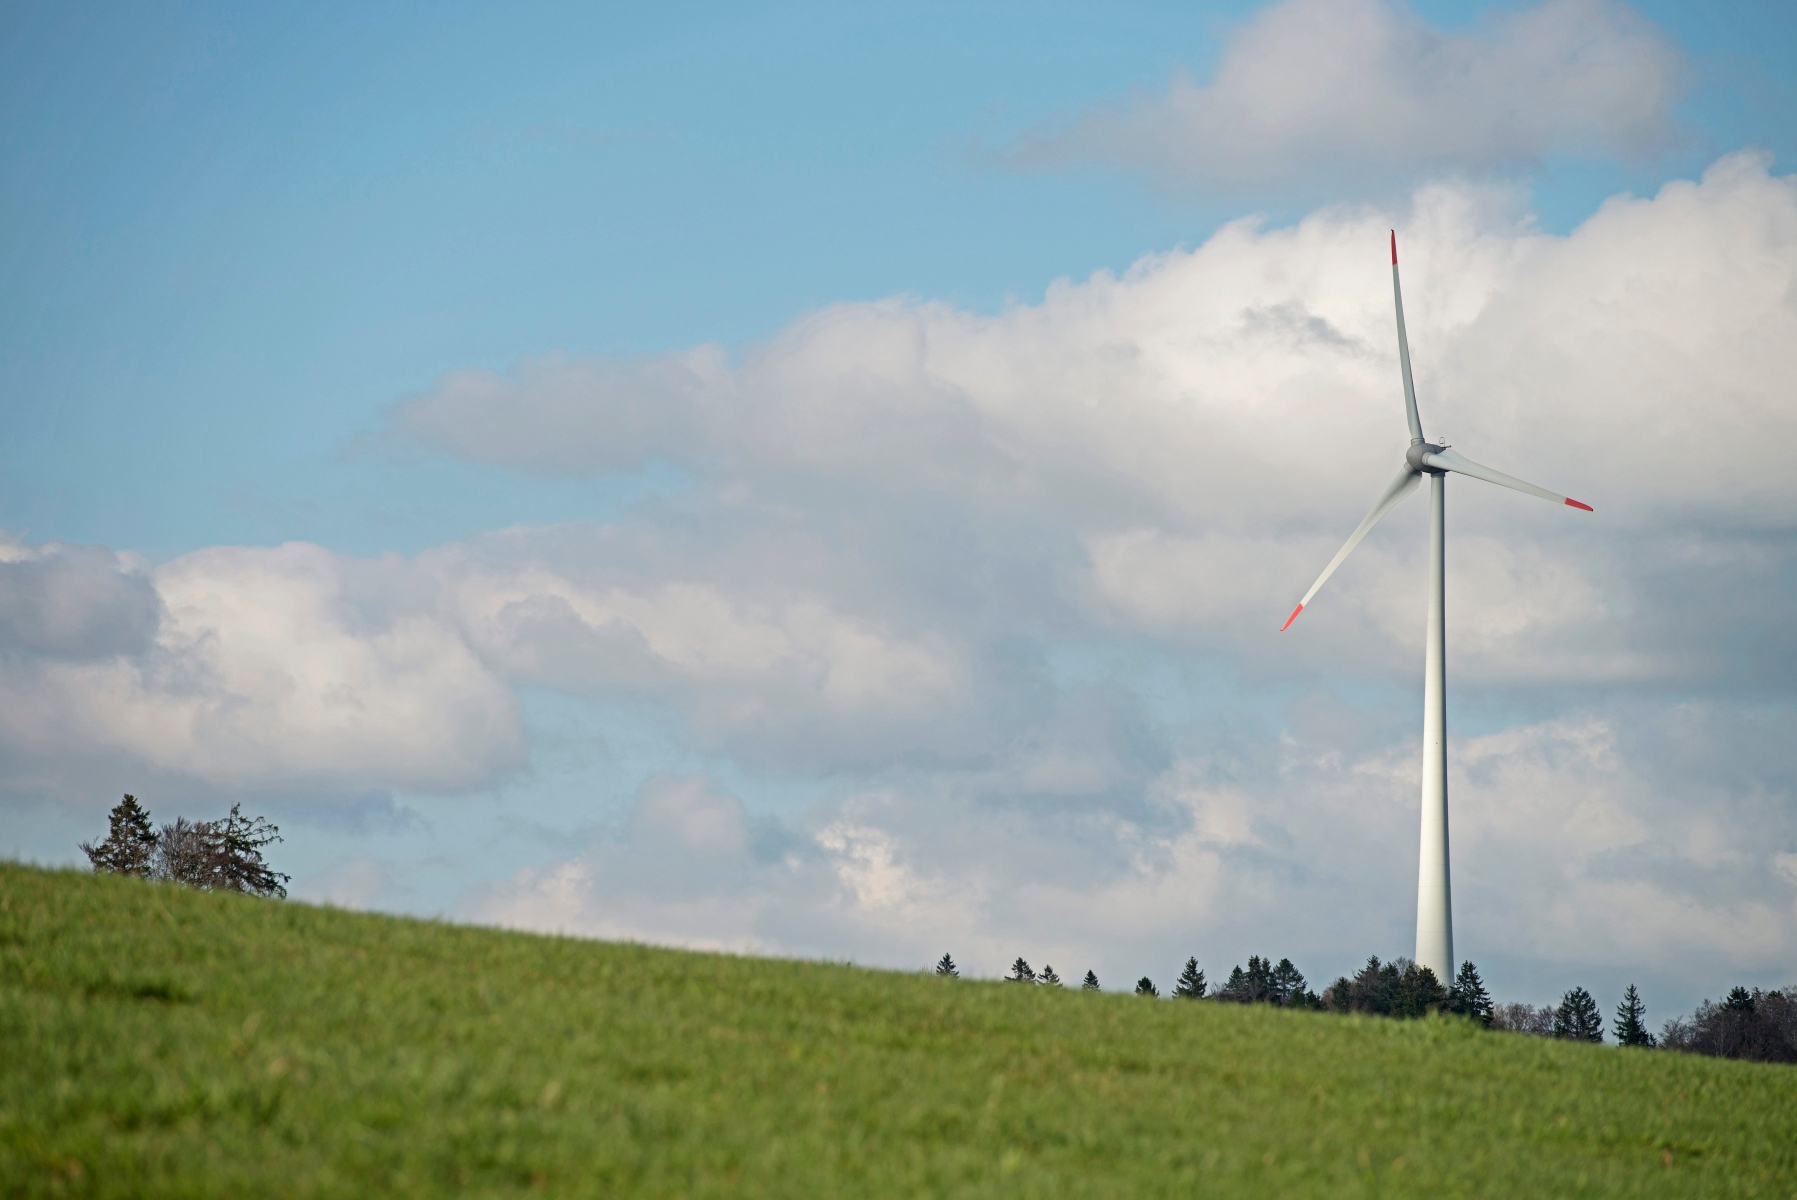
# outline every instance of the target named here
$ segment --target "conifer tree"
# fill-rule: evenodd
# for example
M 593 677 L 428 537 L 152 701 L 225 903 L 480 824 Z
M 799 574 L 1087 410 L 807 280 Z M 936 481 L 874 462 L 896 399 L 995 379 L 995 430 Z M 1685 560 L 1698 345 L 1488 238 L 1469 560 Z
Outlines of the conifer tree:
M 1558 1038 L 1600 1043 L 1603 1039 L 1602 1017 L 1594 1000 L 1583 987 L 1576 987 L 1565 994 L 1554 1015 L 1553 1036 Z
M 1419 966 L 1405 959 L 1405 964 L 1392 995 L 1390 1013 L 1396 1017 L 1419 1018 L 1446 1007 L 1449 997 L 1431 968 Z
M 1174 993 L 1177 998 L 1200 999 L 1204 997 L 1207 987 L 1204 972 L 1199 969 L 1195 957 L 1190 957 L 1185 965 L 1176 982 Z
M 1082 983 L 1082 990 L 1100 990 L 1100 984 L 1095 972 L 1089 969 Z
M 945 953 L 934 968 L 934 974 L 938 976 L 951 977 L 959 977 L 958 969 L 949 953 Z
M 1153 997 L 1159 997 L 1159 991 L 1149 977 L 1143 976 L 1139 980 L 1135 988 L 1135 994 Z
M 1249 992 L 1249 977 L 1238 964 L 1233 969 L 1225 983 L 1216 994 L 1216 999 L 1247 1003 Z
M 1280 1005 L 1306 1007 L 1310 998 L 1306 980 L 1289 958 L 1282 958 L 1271 971 L 1270 980 L 1273 1000 Z
M 1462 963 L 1448 994 L 1448 1011 L 1475 1019 L 1488 1028 L 1492 1024 L 1494 1010 L 1493 1003 L 1474 964 L 1469 960 Z
M 1618 1006 L 1613 1031 L 1618 1045 L 1650 1047 L 1655 1046 L 1655 1039 L 1644 1025 L 1645 1007 L 1635 986 L 1630 984 Z
M 1037 976 L 1026 960 L 1019 956 L 1014 962 L 1011 975 L 1006 977 L 1006 982 L 1037 983 Z
M 1058 987 L 1063 986 L 1060 977 L 1054 971 L 1051 965 L 1046 964 L 1036 981 L 1041 985 Z
M 1251 955 L 1247 974 L 1248 990 L 1248 999 L 1252 1002 L 1264 1002 L 1272 996 L 1272 968 L 1270 960 Z
M 158 836 L 150 822 L 150 815 L 131 794 L 125 794 L 121 802 L 112 809 L 109 815 L 109 835 L 97 846 L 84 842 L 79 845 L 89 859 L 95 871 L 140 876 L 151 875 Z

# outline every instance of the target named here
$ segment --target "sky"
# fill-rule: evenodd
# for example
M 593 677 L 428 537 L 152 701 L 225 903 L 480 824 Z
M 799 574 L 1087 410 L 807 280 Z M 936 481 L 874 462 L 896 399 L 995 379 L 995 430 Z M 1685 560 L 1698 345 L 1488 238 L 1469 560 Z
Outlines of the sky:
M 949 951 L 969 974 L 997 977 L 1016 956 L 1123 988 L 1197 958 L 1213 979 L 1252 954 L 1289 955 L 1315 984 L 1413 948 L 1427 517 L 1415 498 L 1382 523 L 1286 633 L 1278 625 L 1399 465 L 1406 441 L 1387 269 L 1397 230 L 1423 429 L 1469 456 L 1594 505 L 1588 516 L 1461 478 L 1449 484 L 1450 797 L 1456 944 L 1501 999 L 1545 1003 L 1584 985 L 1608 1007 L 1634 981 L 1659 1021 L 1734 986 L 1797 981 L 1797 640 L 1786 619 L 1797 545 L 1797 13 L 1787 6 L 1558 0 L 1514 6 L 1291 0 L 1262 4 L 798 6 L 8 5 L 0 28 L 0 856 L 71 866 L 125 791 L 162 819 L 214 817 L 236 802 L 279 823 L 295 900 L 609 938 L 920 969 Z

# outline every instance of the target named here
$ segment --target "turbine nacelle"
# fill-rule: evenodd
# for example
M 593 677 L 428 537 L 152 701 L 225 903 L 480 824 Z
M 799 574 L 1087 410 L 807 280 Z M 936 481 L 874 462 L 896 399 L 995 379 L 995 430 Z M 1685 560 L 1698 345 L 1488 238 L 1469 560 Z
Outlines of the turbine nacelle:
M 1439 455 L 1448 448 L 1443 445 L 1437 445 L 1426 442 L 1412 442 L 1405 455 L 1405 461 L 1412 471 L 1432 474 L 1443 473 L 1447 468 L 1429 464 L 1426 460 L 1431 455 Z

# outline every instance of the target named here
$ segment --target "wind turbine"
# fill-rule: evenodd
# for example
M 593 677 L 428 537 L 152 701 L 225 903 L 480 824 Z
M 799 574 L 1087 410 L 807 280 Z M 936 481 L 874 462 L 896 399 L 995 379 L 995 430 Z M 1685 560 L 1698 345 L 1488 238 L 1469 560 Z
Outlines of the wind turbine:
M 1402 469 L 1313 584 L 1281 628 L 1288 629 L 1328 579 L 1377 522 L 1411 492 L 1426 475 L 1430 482 L 1430 573 L 1426 644 L 1421 821 L 1415 962 L 1431 969 L 1445 987 L 1454 979 L 1448 844 L 1447 775 L 1445 735 L 1444 488 L 1447 473 L 1457 473 L 1530 494 L 1565 506 L 1589 512 L 1590 506 L 1468 460 L 1448 447 L 1424 441 L 1415 397 L 1400 287 L 1395 231 L 1391 232 L 1392 276 L 1399 353 L 1410 441 Z

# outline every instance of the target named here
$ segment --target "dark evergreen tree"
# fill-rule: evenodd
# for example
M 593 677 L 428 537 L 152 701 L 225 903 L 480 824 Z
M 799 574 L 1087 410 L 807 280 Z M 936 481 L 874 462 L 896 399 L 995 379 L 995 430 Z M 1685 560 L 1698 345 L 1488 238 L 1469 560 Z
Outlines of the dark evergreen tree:
M 89 859 L 94 871 L 139 876 L 150 875 L 153 868 L 158 836 L 150 822 L 150 815 L 131 794 L 125 794 L 121 802 L 112 809 L 109 815 L 109 835 L 97 846 L 84 842 L 79 845 Z
M 958 969 L 949 953 L 945 953 L 934 968 L 934 974 L 938 976 L 951 977 L 959 977 Z
M 1645 1007 L 1634 984 L 1630 984 L 1618 1006 L 1613 1031 L 1618 1045 L 1650 1047 L 1655 1046 L 1655 1040 L 1644 1024 Z
M 1012 974 L 1006 977 L 1006 981 L 1034 984 L 1037 980 L 1036 974 L 1024 958 L 1020 956 L 1015 961 L 1012 968 Z
M 1393 1001 L 1402 973 L 1396 963 L 1383 963 L 1373 955 L 1355 976 L 1338 980 L 1326 993 L 1325 1005 L 1333 1011 L 1388 1015 L 1392 1013 Z
M 1431 968 L 1418 966 L 1407 961 L 1392 997 L 1391 1015 L 1409 1018 L 1420 1018 L 1430 1013 L 1444 1010 L 1448 1002 L 1448 995 Z
M 1037 982 L 1042 985 L 1059 987 L 1063 986 L 1060 978 L 1051 965 L 1046 964 L 1038 977 Z
M 1494 1007 L 1491 999 L 1474 964 L 1470 960 L 1462 962 L 1453 985 L 1448 992 L 1447 1011 L 1470 1018 L 1489 1028 L 1493 1021 Z
M 1750 1014 L 1754 1012 L 1756 1005 L 1756 997 L 1746 987 L 1736 986 L 1726 996 L 1722 1006 L 1726 1011 Z
M 1207 987 L 1204 972 L 1199 969 L 1195 957 L 1190 957 L 1176 980 L 1174 992 L 1175 997 L 1190 999 L 1200 999 L 1204 997 Z
M 1285 1006 L 1301 1005 L 1307 993 L 1307 982 L 1289 958 L 1283 958 L 1270 970 L 1269 983 L 1271 998 L 1275 1003 Z
M 1308 993 L 1304 977 L 1287 957 L 1276 966 L 1269 957 L 1251 956 L 1246 969 L 1236 966 L 1224 984 L 1215 994 L 1216 999 L 1239 1003 L 1307 1004 L 1316 999 Z
M 1590 1042 L 1601 1042 L 1603 1038 L 1603 1024 L 1601 1014 L 1594 1000 L 1583 987 L 1576 987 L 1566 993 L 1555 1011 L 1553 1037 Z
M 1272 965 L 1270 959 L 1250 956 L 1248 974 L 1250 996 L 1251 1002 L 1264 1002 L 1273 998 Z
M 1139 980 L 1135 988 L 1135 994 L 1153 997 L 1159 997 L 1159 991 L 1149 977 L 1143 976 Z
M 1099 980 L 1094 971 L 1089 969 L 1081 985 L 1083 990 L 1100 990 L 1100 985 Z
M 1341 1012 L 1355 1012 L 1411 1018 L 1444 1009 L 1448 1002 L 1448 994 L 1431 971 L 1401 957 L 1384 964 L 1375 956 L 1354 977 L 1337 979 L 1316 1002 L 1318 1006 Z

